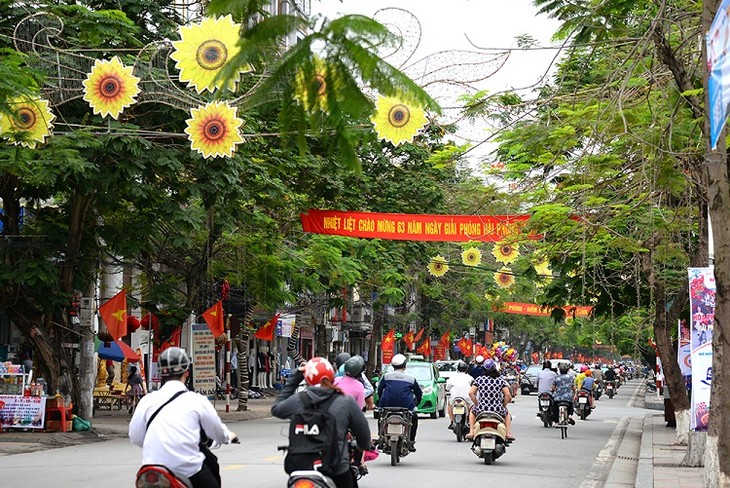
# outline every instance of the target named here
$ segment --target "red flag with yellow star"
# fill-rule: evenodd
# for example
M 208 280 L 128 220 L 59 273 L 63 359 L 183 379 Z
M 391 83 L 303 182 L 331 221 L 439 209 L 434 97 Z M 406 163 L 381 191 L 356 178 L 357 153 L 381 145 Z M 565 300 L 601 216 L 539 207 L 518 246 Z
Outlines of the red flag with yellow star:
M 395 331 L 396 330 L 392 329 L 383 337 L 382 346 L 381 346 L 383 351 L 393 351 L 395 342 Z
M 275 327 L 281 314 L 277 314 L 273 317 L 255 332 L 254 337 L 260 339 L 268 341 L 273 341 L 275 332 Z
M 427 357 L 431 357 L 431 344 L 430 337 L 426 337 L 426 338 L 422 344 L 417 348 L 416 352 L 420 354 L 422 354 Z
M 450 332 L 451 331 L 447 330 L 442 335 L 439 342 L 440 346 L 444 348 L 444 350 L 448 350 L 448 349 L 450 345 Z
M 202 314 L 203 319 L 205 320 L 215 339 L 216 338 L 222 335 L 225 331 L 224 324 L 224 314 L 222 306 L 222 300 L 219 300 L 216 304 Z
M 420 341 L 423 335 L 425 328 L 421 328 L 416 334 L 413 340 L 416 342 Z
M 404 341 L 408 350 L 413 350 L 415 342 L 414 337 L 414 332 L 409 330 L 403 338 Z
M 126 335 L 127 327 L 127 315 L 126 294 L 123 289 L 113 297 L 99 307 L 99 312 L 108 330 L 114 341 Z

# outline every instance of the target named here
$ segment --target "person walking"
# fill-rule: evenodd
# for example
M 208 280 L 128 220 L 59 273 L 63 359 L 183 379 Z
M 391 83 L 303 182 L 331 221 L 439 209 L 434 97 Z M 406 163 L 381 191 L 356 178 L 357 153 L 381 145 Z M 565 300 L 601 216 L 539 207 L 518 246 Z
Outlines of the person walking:
M 140 398 L 144 395 L 144 391 L 142 385 L 143 382 L 141 376 L 138 372 L 136 366 L 131 366 L 128 376 L 125 388 L 124 393 L 130 397 L 129 400 L 128 412 L 132 414 Z

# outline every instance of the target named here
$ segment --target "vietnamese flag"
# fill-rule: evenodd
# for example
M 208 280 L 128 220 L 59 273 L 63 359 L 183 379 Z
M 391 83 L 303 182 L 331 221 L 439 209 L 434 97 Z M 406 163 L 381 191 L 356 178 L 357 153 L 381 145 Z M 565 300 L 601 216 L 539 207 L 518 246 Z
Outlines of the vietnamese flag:
M 273 317 L 255 332 L 254 337 L 258 339 L 269 341 L 273 341 L 275 333 L 275 327 L 281 314 L 277 314 Z
M 422 354 L 427 357 L 431 357 L 431 344 L 430 337 L 427 337 L 422 344 L 418 348 L 416 352 Z
M 440 346 L 445 350 L 449 348 L 450 344 L 450 331 L 447 330 L 441 337 L 439 343 Z
M 120 290 L 115 296 L 99 307 L 99 312 L 111 336 L 114 341 L 126 335 L 127 331 L 127 314 L 126 295 L 124 290 Z
M 403 338 L 408 350 L 413 350 L 415 341 L 414 337 L 414 333 L 413 331 L 409 331 Z
M 222 306 L 222 300 L 220 300 L 209 309 L 205 311 L 202 315 L 213 335 L 215 339 L 224 333 L 224 314 Z
M 420 341 L 424 332 L 425 328 L 421 328 L 416 334 L 413 340 L 416 342 Z
M 395 330 L 391 329 L 383 338 L 381 347 L 383 351 L 393 351 L 394 347 L 395 337 Z

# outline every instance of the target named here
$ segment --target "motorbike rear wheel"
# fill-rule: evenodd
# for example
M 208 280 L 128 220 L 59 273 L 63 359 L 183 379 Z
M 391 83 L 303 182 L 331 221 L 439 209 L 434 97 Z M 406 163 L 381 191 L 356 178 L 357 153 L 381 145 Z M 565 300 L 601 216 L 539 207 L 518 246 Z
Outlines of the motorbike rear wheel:
M 487 453 L 484 458 L 484 463 L 487 465 L 492 465 L 494 460 L 494 455 L 491 451 Z
M 580 418 L 581 420 L 585 420 L 587 415 L 586 408 L 581 408 L 580 411 Z
M 549 412 L 545 411 L 543 411 L 542 410 L 541 415 L 545 429 L 546 428 L 550 427 L 551 422 Z
M 398 441 L 394 439 L 395 440 L 391 440 L 391 466 L 396 466 L 399 460 Z
M 457 422 L 459 423 L 455 423 L 454 428 L 456 436 L 457 442 L 462 442 L 464 439 L 463 426 L 461 422 Z

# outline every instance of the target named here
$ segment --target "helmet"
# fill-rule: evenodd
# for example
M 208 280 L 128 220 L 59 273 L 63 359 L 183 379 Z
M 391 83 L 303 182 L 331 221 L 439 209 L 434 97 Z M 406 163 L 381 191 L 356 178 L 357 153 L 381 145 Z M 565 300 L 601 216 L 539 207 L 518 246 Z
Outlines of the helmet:
M 457 371 L 460 372 L 466 372 L 468 368 L 467 364 L 463 361 L 459 361 L 457 364 Z
M 587 377 L 591 377 L 592 375 L 592 370 L 588 369 L 585 373 L 585 374 Z
M 475 361 L 477 364 L 481 364 L 484 363 L 485 359 L 484 356 L 480 355 L 478 355 L 475 357 Z
M 566 373 L 570 370 L 570 364 L 568 363 L 559 363 L 558 365 L 558 369 L 561 373 L 565 374 Z
M 579 372 L 584 373 L 589 370 L 588 366 L 584 365 L 582 365 Z
M 335 377 L 335 373 L 334 369 L 329 361 L 322 357 L 314 357 L 306 363 L 304 370 L 304 376 L 308 385 L 313 386 L 317 386 L 326 378 L 333 382 Z
M 345 375 L 356 378 L 360 376 L 363 371 L 365 367 L 365 362 L 363 358 L 359 355 L 355 355 L 346 361 L 344 365 Z
M 184 349 L 177 347 L 171 347 L 162 351 L 158 359 L 158 366 L 161 377 L 179 376 L 189 369 L 191 361 Z
M 341 352 L 343 353 L 338 354 L 335 359 L 335 365 L 338 370 L 345 362 L 351 358 L 350 354 L 346 352 Z
M 391 363 L 391 365 L 395 368 L 404 368 L 407 362 L 407 357 L 401 354 L 397 354 L 392 358 Z
M 542 368 L 545 369 L 550 369 L 552 366 L 551 362 L 548 360 L 547 360 L 543 362 Z
M 484 368 L 486 372 L 497 371 L 498 371 L 498 367 L 497 363 L 493 360 L 491 359 L 487 359 L 489 360 L 483 360 L 483 368 Z

